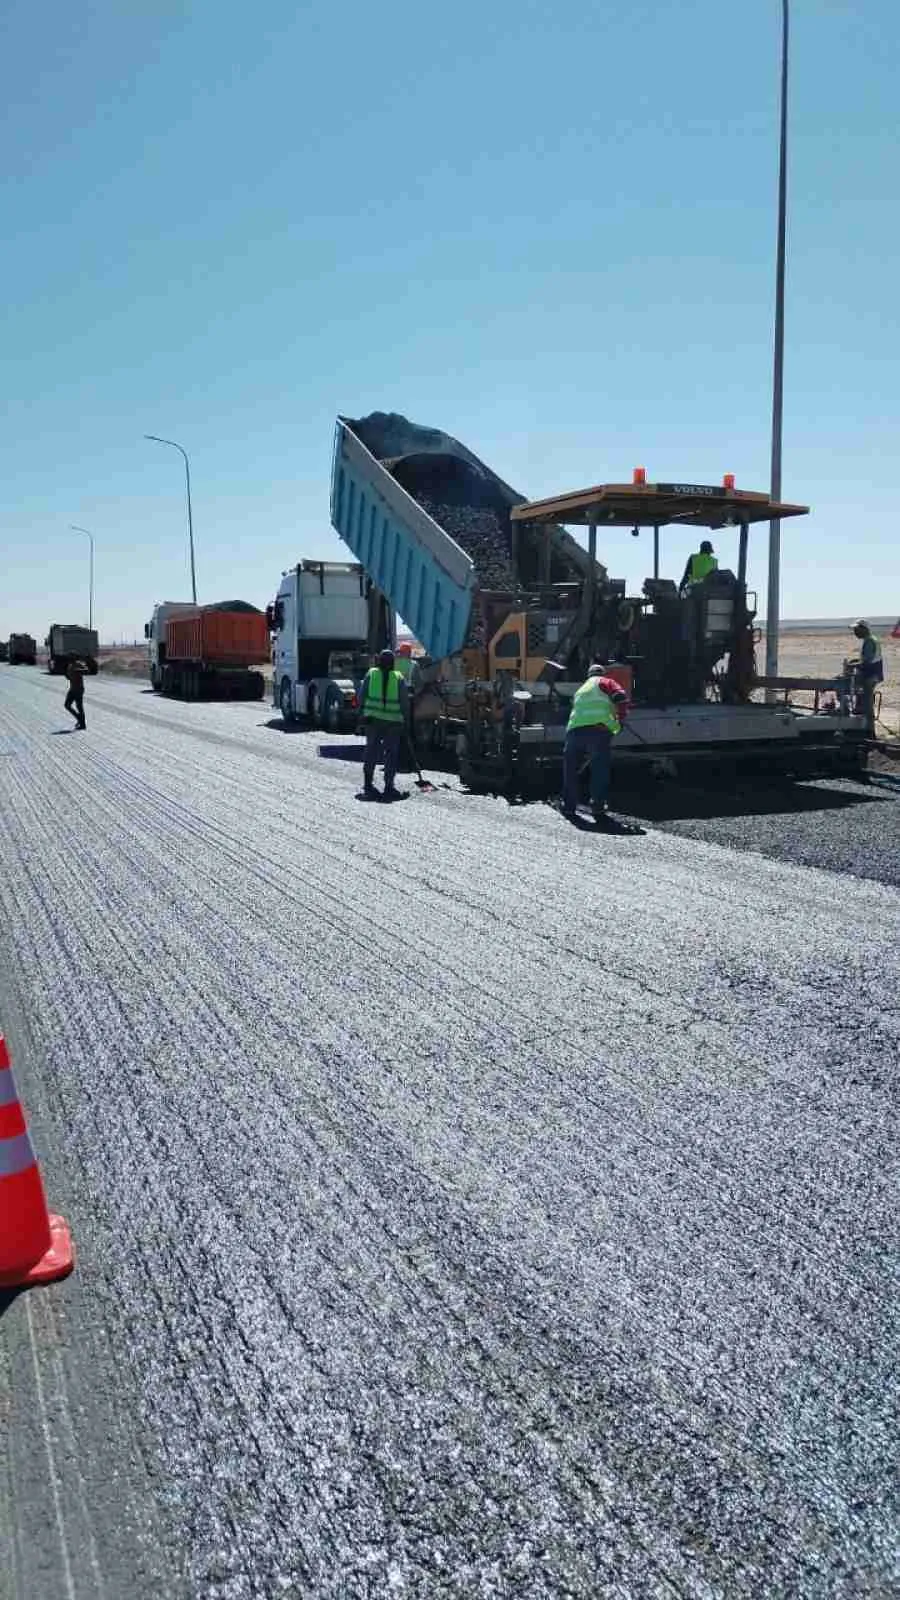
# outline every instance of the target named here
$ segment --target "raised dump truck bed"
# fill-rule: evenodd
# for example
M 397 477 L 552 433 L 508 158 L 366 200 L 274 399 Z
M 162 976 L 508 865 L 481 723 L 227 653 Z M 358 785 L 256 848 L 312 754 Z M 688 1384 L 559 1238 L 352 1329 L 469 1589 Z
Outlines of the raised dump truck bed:
M 466 640 L 476 579 L 473 561 L 392 476 L 389 470 L 362 442 L 346 419 L 337 419 L 331 494 L 331 519 L 336 530 L 431 656 L 438 658 L 458 653 Z
M 545 525 L 538 531 L 514 522 L 510 511 L 525 499 L 451 435 L 412 423 L 402 416 L 376 412 L 363 419 L 338 418 L 332 471 L 331 516 L 335 528 L 433 660 L 453 656 L 468 646 L 483 647 L 487 642 L 493 600 L 525 588 L 584 582 L 592 563 L 586 551 L 559 525 Z M 605 570 L 594 562 L 597 578 L 605 577 Z

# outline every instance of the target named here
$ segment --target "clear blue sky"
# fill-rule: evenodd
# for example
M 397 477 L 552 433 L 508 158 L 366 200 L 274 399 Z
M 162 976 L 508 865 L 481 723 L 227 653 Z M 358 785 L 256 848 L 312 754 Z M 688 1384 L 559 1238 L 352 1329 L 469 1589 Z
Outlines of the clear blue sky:
M 0 536 L 4 549 L 0 635 L 86 614 L 87 546 L 66 525 L 84 523 L 97 537 L 96 615 L 104 638 L 138 633 L 156 600 L 189 595 L 181 458 L 141 438 L 148 431 L 180 439 L 191 453 L 200 599 L 271 599 L 281 569 L 303 555 L 339 556 L 327 509 L 334 415 L 391 408 L 455 434 L 530 496 L 626 476 L 640 462 L 652 478 L 712 481 L 733 470 L 740 486 L 765 488 L 768 478 L 776 160 L 778 0 L 477 1 L 439 7 L 388 0 L 376 5 L 122 0 L 6 0 L 0 72 L 3 358 L 7 413 L 0 440 Z M 784 527 L 784 616 L 900 611 L 900 556 L 895 526 L 898 387 L 897 0 L 793 0 L 793 88 L 783 492 L 814 507 L 810 519 Z M 650 567 L 643 546 L 618 533 L 600 551 L 612 571 L 638 582 Z M 765 591 L 765 533 L 759 534 L 750 577 Z M 688 540 L 670 542 L 671 573 L 679 575 Z

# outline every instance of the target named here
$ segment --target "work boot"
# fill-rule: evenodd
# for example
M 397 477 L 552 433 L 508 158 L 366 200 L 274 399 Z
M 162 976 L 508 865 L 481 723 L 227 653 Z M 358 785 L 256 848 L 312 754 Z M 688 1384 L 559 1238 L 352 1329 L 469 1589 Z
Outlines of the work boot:
M 363 794 L 363 798 L 372 800 L 380 798 L 380 794 L 371 777 L 364 777 Z
M 386 801 L 396 801 L 408 799 L 408 793 L 399 791 L 392 785 L 386 786 L 384 791 L 383 798 Z
M 76 723 L 76 731 L 86 731 L 86 723 L 84 719 L 79 719 Z

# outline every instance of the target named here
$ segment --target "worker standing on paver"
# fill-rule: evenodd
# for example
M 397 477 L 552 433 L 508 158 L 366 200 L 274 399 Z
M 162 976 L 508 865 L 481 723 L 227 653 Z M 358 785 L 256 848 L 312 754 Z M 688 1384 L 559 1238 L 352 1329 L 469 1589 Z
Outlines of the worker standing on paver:
M 680 586 L 680 592 L 685 593 L 690 587 L 703 581 L 711 573 L 718 569 L 718 563 L 711 541 L 705 539 L 701 543 L 699 552 L 693 553 L 688 557 Z
M 64 704 L 65 708 L 76 720 L 76 731 L 83 731 L 86 727 L 83 698 L 84 694 L 84 675 L 87 670 L 85 663 L 77 659 L 68 663 L 66 674 L 69 685 Z
M 875 727 L 874 701 L 876 685 L 882 683 L 884 678 L 882 645 L 879 638 L 873 635 L 867 621 L 859 620 L 853 630 L 854 635 L 860 642 L 860 654 L 847 664 L 858 667 L 862 686 L 861 705 L 859 709 L 866 720 L 866 728 L 870 737 L 874 737 Z
M 394 784 L 408 709 L 408 689 L 405 680 L 395 667 L 394 653 L 386 648 L 379 655 L 378 664 L 369 670 L 363 683 L 360 714 L 366 733 L 366 746 L 364 758 L 364 796 L 369 799 L 379 798 L 379 792 L 374 785 L 374 772 L 377 764 L 383 764 L 385 781 L 383 795 L 384 800 L 404 799 L 408 796 L 397 791 Z
M 574 695 L 564 743 L 563 768 L 563 815 L 572 820 L 577 814 L 579 773 L 585 757 L 590 758 L 590 792 L 592 813 L 596 821 L 603 820 L 610 778 L 612 740 L 619 733 L 627 711 L 627 696 L 620 683 L 607 675 L 604 663 L 590 665 L 588 677 Z

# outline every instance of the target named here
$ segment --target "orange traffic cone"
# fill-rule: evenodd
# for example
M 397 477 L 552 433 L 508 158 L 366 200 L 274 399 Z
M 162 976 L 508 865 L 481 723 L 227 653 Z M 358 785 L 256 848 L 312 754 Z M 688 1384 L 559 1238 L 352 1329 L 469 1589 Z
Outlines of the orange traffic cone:
M 48 1212 L 43 1186 L 14 1082 L 9 1055 L 4 1039 L 0 1034 L 0 1288 L 23 1287 L 47 1282 L 66 1276 L 74 1267 L 74 1253 L 68 1226 L 64 1219 Z

